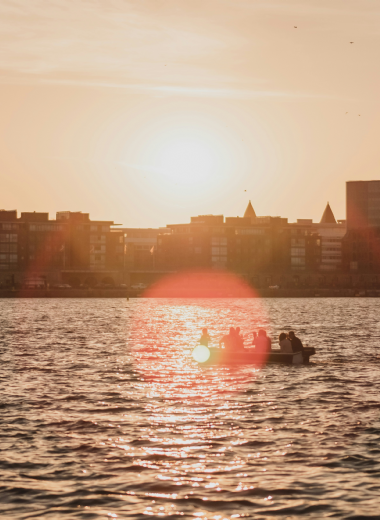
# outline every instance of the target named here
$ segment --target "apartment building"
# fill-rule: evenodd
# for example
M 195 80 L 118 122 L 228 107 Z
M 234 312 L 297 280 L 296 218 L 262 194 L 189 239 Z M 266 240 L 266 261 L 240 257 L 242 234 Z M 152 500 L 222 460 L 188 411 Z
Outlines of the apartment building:
M 34 212 L 22 212 L 19 218 L 16 210 L 0 210 L 0 283 L 10 285 L 26 283 L 29 279 L 40 280 L 41 285 L 45 285 L 66 282 L 76 286 L 84 283 L 94 285 L 105 280 L 112 284 L 119 281 L 123 271 L 124 257 L 123 234 L 113 229 L 114 221 L 91 221 L 89 214 L 78 212 L 57 212 L 55 220 L 50 220 L 48 213 Z
M 190 223 L 169 225 L 167 231 L 159 234 L 157 241 L 157 263 L 163 269 L 173 270 L 194 269 L 224 269 L 235 272 L 248 278 L 253 278 L 259 274 L 270 273 L 284 273 L 294 270 L 314 270 L 320 265 L 320 246 L 319 235 L 312 230 L 289 226 L 287 219 L 279 217 L 257 217 L 250 202 L 243 217 L 228 217 L 224 219 L 223 215 L 203 215 L 192 217 Z

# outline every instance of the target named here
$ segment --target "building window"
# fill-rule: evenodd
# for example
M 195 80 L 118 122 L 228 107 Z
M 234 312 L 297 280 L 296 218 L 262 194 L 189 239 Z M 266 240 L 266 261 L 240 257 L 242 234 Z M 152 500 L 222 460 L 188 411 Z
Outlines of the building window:
M 10 254 L 0 253 L 0 261 L 5 262 L 17 263 L 17 254 Z
M 45 231 L 49 232 L 56 231 L 60 231 L 63 229 L 62 225 L 52 224 L 30 224 L 29 226 L 29 230 L 32 231 Z
M 0 242 L 17 242 L 18 235 L 16 234 L 0 234 Z
M 212 255 L 227 255 L 227 247 L 212 247 L 211 250 Z
M 102 242 L 106 242 L 106 235 L 90 235 L 90 241 L 91 243 Z
M 2 223 L 2 229 L 5 230 L 9 231 L 11 230 L 15 230 L 19 227 L 18 226 L 17 224 L 4 223 L 3 225 Z
M 226 264 L 227 261 L 227 257 L 221 256 L 212 256 L 212 261 L 213 263 L 222 264 Z
M 90 264 L 104 264 L 105 262 L 105 255 L 97 254 L 91 254 L 90 257 Z
M 98 230 L 98 226 L 96 225 L 91 225 L 90 227 L 90 231 L 93 232 L 97 232 Z
M 216 246 L 220 245 L 227 246 L 227 238 L 221 237 L 212 237 L 211 240 L 211 244 L 212 246 Z
M 294 266 L 304 266 L 305 264 L 305 258 L 303 257 L 291 257 L 291 265 Z
M 235 234 L 240 235 L 263 235 L 264 233 L 264 229 L 250 228 L 244 229 L 237 229 L 235 230 Z
M 225 267 L 227 263 L 227 238 L 223 237 L 211 237 L 211 260 L 214 266 Z
M 301 238 L 292 238 L 291 241 L 291 246 L 305 246 L 305 239 Z
M 291 256 L 305 256 L 305 248 L 296 248 L 292 247 L 291 250 Z

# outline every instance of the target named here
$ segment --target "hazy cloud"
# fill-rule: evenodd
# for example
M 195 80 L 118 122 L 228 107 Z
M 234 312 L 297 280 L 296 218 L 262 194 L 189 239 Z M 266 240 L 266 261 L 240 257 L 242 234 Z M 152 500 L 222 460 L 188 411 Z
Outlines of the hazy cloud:
M 299 98 L 299 92 L 327 92 L 331 84 L 318 83 L 321 77 L 342 73 L 342 81 L 347 70 L 346 61 L 352 68 L 354 56 L 360 68 L 362 61 L 352 48 L 348 50 L 348 41 L 359 36 L 363 39 L 378 32 L 380 7 L 378 0 L 269 0 L 265 2 L 249 0 L 65 0 L 2 0 L 0 4 L 0 81 L 53 81 L 65 84 L 129 87 L 134 90 L 178 95 L 246 98 L 264 96 L 289 96 L 291 91 Z M 320 38 L 316 31 L 327 31 L 333 36 Z M 300 20 L 303 25 L 294 30 Z
M 69 0 L 50 2 L 43 0 L 3 0 L 0 4 L 0 68 L 4 73 L 70 77 L 74 75 L 81 77 L 96 75 L 116 81 L 131 79 L 150 79 L 166 73 L 170 81 L 172 75 L 201 73 L 203 66 L 196 63 L 196 58 L 220 53 L 232 43 L 226 34 L 222 37 L 190 25 L 182 19 L 181 13 L 170 15 L 164 10 L 156 11 L 153 2 L 127 2 L 119 0 L 101 2 Z M 163 69 L 168 64 L 170 69 Z

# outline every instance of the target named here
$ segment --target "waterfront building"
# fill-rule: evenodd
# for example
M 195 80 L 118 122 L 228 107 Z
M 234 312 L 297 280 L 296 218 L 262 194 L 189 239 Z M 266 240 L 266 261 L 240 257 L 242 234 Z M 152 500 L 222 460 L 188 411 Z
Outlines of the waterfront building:
M 0 210 L 0 283 L 4 285 L 22 285 L 29 284 L 46 286 L 64 282 L 77 287 L 81 284 L 94 285 L 100 282 L 113 284 L 120 281 L 123 271 L 124 254 L 123 245 L 123 234 L 112 229 L 114 221 L 91 221 L 88 214 L 77 212 L 58 212 L 55 220 L 49 220 L 49 213 L 33 212 L 22 212 L 18 219 L 16 210 L 8 211 Z
M 312 219 L 297 219 L 297 222 L 288 225 L 293 229 L 297 229 L 301 233 L 314 234 L 318 235 L 319 242 L 316 244 L 320 246 L 319 260 L 316 264 L 314 268 L 322 272 L 335 271 L 340 271 L 342 267 L 342 242 L 346 232 L 346 225 L 345 220 L 336 220 L 329 203 L 327 203 L 325 210 L 319 223 L 314 223 Z M 300 248 L 302 244 L 298 243 L 296 249 L 292 247 L 291 254 L 292 258 L 291 263 L 295 265 L 303 261 L 296 258 L 300 256 L 298 253 L 305 254 Z
M 65 242 L 63 248 L 63 259 L 62 280 L 74 286 L 84 285 L 93 286 L 100 283 L 108 285 L 123 282 L 124 258 L 124 235 L 122 231 L 113 228 L 115 225 L 113 221 L 96 221 L 90 220 L 89 213 L 62 211 L 56 213 L 56 220 L 65 228 Z
M 347 222 L 347 231 L 365 229 L 372 228 L 370 229 L 380 228 L 380 181 L 375 180 L 373 181 L 348 181 L 346 184 L 346 200 Z
M 343 242 L 343 269 L 347 272 L 360 274 L 377 275 L 380 274 L 380 181 L 348 181 L 346 187 L 347 233 Z M 372 285 L 379 285 L 380 281 L 375 275 L 372 281 Z
M 320 223 L 315 225 L 315 227 L 321 238 L 321 260 L 320 269 L 323 271 L 338 271 L 342 269 L 342 242 L 346 232 L 346 220 L 336 220 L 329 203 L 328 202 L 322 216 Z
M 119 231 L 123 232 L 124 236 L 124 247 L 125 254 L 124 258 L 125 272 L 125 281 L 128 285 L 132 285 L 140 283 L 145 284 L 150 284 L 165 273 L 161 272 L 157 264 L 157 238 L 160 233 L 167 231 L 167 228 L 119 228 Z
M 11 285 L 22 282 L 27 279 L 39 280 L 40 285 L 46 285 L 48 280 L 58 281 L 58 271 L 62 264 L 61 253 L 64 242 L 64 229 L 59 223 L 48 221 L 48 213 L 32 212 L 23 212 L 18 219 L 16 210 L 8 211 L 0 209 L 0 283 Z
M 120 228 L 119 230 L 124 233 L 125 255 L 125 266 L 128 271 L 133 271 L 152 268 L 154 267 L 155 259 L 155 255 L 157 247 L 157 236 L 164 228 Z
M 167 231 L 159 234 L 157 242 L 157 260 L 161 268 L 172 271 L 191 269 L 223 269 L 234 272 L 245 277 L 256 285 L 283 281 L 291 271 L 312 271 L 319 267 L 320 259 L 320 238 L 316 230 L 289 225 L 286 218 L 276 217 L 257 217 L 250 201 L 243 217 L 228 217 L 224 219 L 223 215 L 203 215 L 192 217 L 190 223 L 169 225 Z

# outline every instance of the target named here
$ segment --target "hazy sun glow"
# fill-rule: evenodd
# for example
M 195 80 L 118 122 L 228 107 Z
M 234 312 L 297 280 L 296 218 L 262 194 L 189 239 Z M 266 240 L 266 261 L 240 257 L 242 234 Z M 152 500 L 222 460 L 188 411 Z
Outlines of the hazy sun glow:
M 172 181 L 183 184 L 193 184 L 194 182 L 202 182 L 202 179 L 218 176 L 219 163 L 217 150 L 213 143 L 203 141 L 195 136 L 185 136 L 181 135 L 169 139 L 157 150 L 155 150 L 154 157 L 154 161 L 156 165 L 156 169 Z
M 124 163 L 139 171 L 139 175 L 146 179 L 150 187 L 154 187 L 156 193 L 172 193 L 177 196 L 182 193 L 195 198 L 201 194 L 212 194 L 228 185 L 241 169 L 239 165 L 239 158 L 240 150 L 231 136 L 218 126 L 200 118 L 195 121 L 188 116 L 182 119 L 177 117 L 168 121 L 163 118 L 158 125 L 154 125 L 146 131 L 136 136 L 133 148 L 125 149 L 125 155 L 133 159 Z

